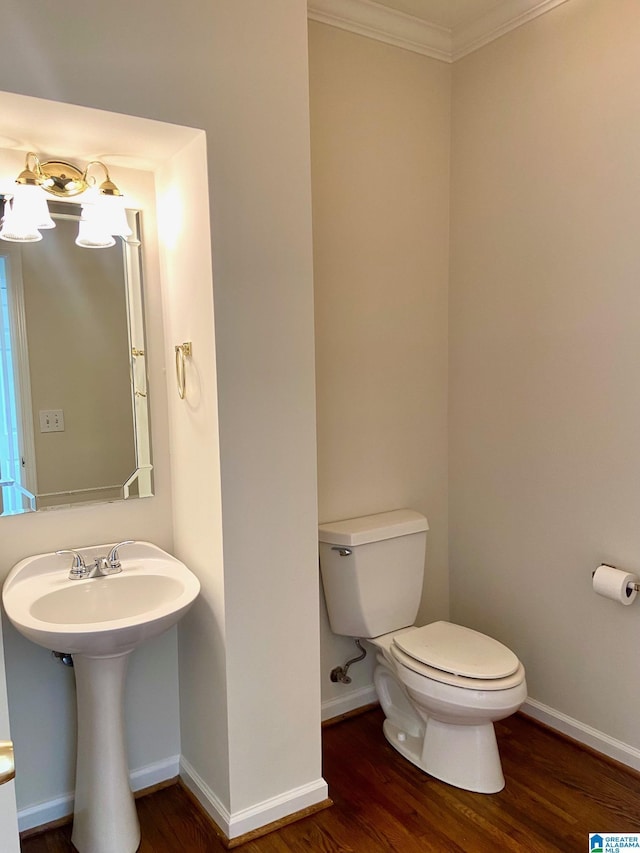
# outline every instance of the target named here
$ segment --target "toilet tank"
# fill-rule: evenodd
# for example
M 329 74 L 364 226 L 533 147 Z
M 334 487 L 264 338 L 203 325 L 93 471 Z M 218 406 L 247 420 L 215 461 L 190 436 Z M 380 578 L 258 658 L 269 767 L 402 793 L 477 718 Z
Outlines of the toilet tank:
M 320 569 L 331 628 L 335 634 L 364 638 L 372 638 L 414 624 L 422 593 L 427 526 L 427 518 L 412 510 L 404 509 L 319 525 Z

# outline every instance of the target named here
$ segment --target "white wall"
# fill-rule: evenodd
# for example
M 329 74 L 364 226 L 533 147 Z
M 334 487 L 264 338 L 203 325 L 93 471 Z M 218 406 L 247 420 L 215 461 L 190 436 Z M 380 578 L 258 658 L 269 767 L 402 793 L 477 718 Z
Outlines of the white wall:
M 309 23 L 310 51 L 318 422 L 319 517 L 323 522 L 408 506 L 426 514 L 430 524 L 424 596 L 418 620 L 427 621 L 448 615 L 447 518 L 447 315 L 450 67 L 446 64 L 321 24 Z M 322 651 L 322 691 L 325 716 L 332 716 L 368 698 L 361 691 L 371 684 L 373 657 L 350 668 L 351 686 L 330 683 L 329 671 L 357 653 L 352 641 L 332 635 L 323 610 Z
M 326 797 L 326 788 L 320 774 L 318 602 L 308 104 L 306 50 L 306 6 L 303 0 L 213 0 L 164 3 L 162 16 L 150 0 L 133 4 L 120 0 L 87 12 L 86 3 L 70 0 L 63 11 L 42 8 L 40 3 L 8 0 L 3 9 L 4 27 L 14 35 L 0 59 L 0 78 L 9 90 L 202 128 L 207 132 L 222 457 L 222 515 L 225 553 L 225 601 L 214 606 L 224 611 L 226 637 L 212 636 L 220 627 L 185 637 L 197 656 L 193 661 L 206 679 L 181 692 L 182 713 L 206 733 L 203 752 L 196 754 L 191 732 L 185 732 L 185 743 L 218 810 L 233 835 Z M 212 572 L 211 597 L 220 592 L 218 506 L 210 507 L 211 526 L 199 526 L 200 469 L 190 469 L 175 486 L 181 502 L 174 514 L 176 546 L 198 554 L 197 572 Z M 148 503 L 153 520 L 146 528 L 141 519 L 111 507 L 97 510 L 81 533 L 84 540 L 99 541 L 115 530 L 115 512 L 123 535 L 148 538 L 166 546 L 170 531 L 168 491 Z M 31 552 L 57 545 L 62 533 L 37 517 L 26 521 L 36 533 L 26 547 Z M 196 436 L 209 474 L 215 469 L 216 426 L 214 420 Z M 193 333 L 205 282 L 195 282 L 198 297 L 174 332 L 186 340 Z M 171 410 L 173 445 L 180 454 L 186 412 Z M 200 364 L 204 378 L 212 376 L 212 351 L 198 347 L 193 358 L 210 359 Z M 24 553 L 25 537 L 5 553 L 7 567 Z M 226 689 L 226 720 L 221 719 L 213 691 Z M 226 762 L 213 771 L 215 757 L 226 752 Z M 173 370 L 173 349 L 166 353 L 168 370 Z M 214 387 L 207 385 L 207 406 L 212 403 Z
M 10 781 L 0 787 L 0 825 L 3 831 L 3 843 L 6 849 L 6 853 L 19 853 L 20 848 L 16 815 L 15 781 Z M 5 681 L 3 677 L 0 681 L 0 740 L 6 741 L 10 739 L 10 728 Z M 4 676 L 3 657 L 3 639 L 2 634 L 0 630 L 0 671 Z
M 20 636 L 4 619 L 6 672 L 12 733 L 16 751 L 16 792 L 22 828 L 55 818 L 69 810 L 68 798 L 50 812 L 50 801 L 67 797 L 73 791 L 75 764 L 75 687 L 71 671 L 54 662 L 47 650 L 39 648 Z M 164 382 L 152 381 L 150 398 L 157 497 L 147 499 L 1 518 L 0 579 L 4 579 L 13 564 L 29 554 L 131 538 L 150 540 L 171 550 L 171 491 L 169 477 L 169 443 Z M 174 773 L 180 748 L 177 679 L 177 638 L 174 630 L 137 650 L 132 658 L 127 695 L 127 717 L 131 769 L 136 770 L 169 760 Z M 113 169 L 113 178 L 126 188 L 130 205 L 143 210 L 143 234 L 149 370 L 151 377 L 162 376 L 164 346 L 155 224 L 153 175 L 127 169 Z M 1 96 L 5 124 L 16 134 L 25 100 Z M 0 162 L 2 176 L 18 174 L 25 155 L 3 150 Z M 50 137 L 38 126 L 29 137 L 47 151 Z M 57 112 L 69 131 L 78 115 L 61 108 Z M 71 159 L 81 152 L 69 147 L 66 156 Z
M 225 610 L 221 517 L 220 462 L 217 438 L 218 427 L 215 344 L 213 336 L 213 304 L 210 223 L 207 197 L 199 189 L 207 170 L 205 133 L 201 132 L 158 172 L 158 211 L 163 279 L 163 308 L 167 345 L 167 389 L 170 425 L 174 540 L 174 551 L 199 577 L 202 591 L 194 606 L 180 624 L 180 662 L 182 754 L 190 769 L 196 769 L 223 802 L 229 802 L 229 747 L 227 714 Z M 178 396 L 174 346 L 189 341 L 192 345 L 192 355 L 185 363 L 185 399 Z
M 573 0 L 455 64 L 453 97 L 451 339 L 451 560 L 453 617 L 506 641 L 524 661 L 531 696 L 537 701 L 638 749 L 639 607 L 626 608 L 593 594 L 590 573 L 602 560 L 640 572 L 640 452 L 640 396 L 638 392 L 640 289 L 638 159 L 640 54 L 638 50 L 638 4 L 633 0 Z
M 232 816 L 253 808 L 268 809 L 268 800 L 284 792 L 300 809 L 327 796 L 321 777 L 314 356 L 306 2 L 299 0 L 217 3 L 211 48 L 220 85 L 215 87 L 211 101 L 217 120 L 209 135 L 212 196 L 213 252 L 220 419 L 231 797 Z M 245 822 L 232 818 L 235 832 L 255 819 L 252 815 Z

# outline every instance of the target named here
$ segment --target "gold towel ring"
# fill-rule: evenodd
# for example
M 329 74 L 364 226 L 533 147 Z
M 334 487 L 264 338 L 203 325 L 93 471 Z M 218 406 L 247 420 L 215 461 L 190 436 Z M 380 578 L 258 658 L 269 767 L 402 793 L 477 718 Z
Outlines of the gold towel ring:
M 185 358 L 192 355 L 192 342 L 184 342 L 183 344 L 175 346 L 175 362 L 178 391 L 180 399 L 184 399 L 186 392 Z

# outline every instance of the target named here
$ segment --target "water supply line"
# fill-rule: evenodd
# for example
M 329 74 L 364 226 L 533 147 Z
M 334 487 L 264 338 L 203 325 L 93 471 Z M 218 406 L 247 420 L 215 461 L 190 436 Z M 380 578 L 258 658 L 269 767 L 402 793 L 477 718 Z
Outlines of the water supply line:
M 355 644 L 360 650 L 361 654 L 347 661 L 343 667 L 337 667 L 332 670 L 330 674 L 331 681 L 335 683 L 338 682 L 347 684 L 351 683 L 351 679 L 347 674 L 349 667 L 353 664 L 362 660 L 366 657 L 367 653 L 366 649 L 361 645 L 361 641 L 358 639 L 354 639 Z

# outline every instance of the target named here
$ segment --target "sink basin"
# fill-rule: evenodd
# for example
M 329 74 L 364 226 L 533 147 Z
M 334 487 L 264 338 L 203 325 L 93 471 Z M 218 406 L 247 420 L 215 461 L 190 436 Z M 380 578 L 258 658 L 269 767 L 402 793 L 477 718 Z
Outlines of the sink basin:
M 70 557 L 47 553 L 27 558 L 13 567 L 1 592 L 7 616 L 20 633 L 43 647 L 73 654 L 77 701 L 77 762 L 72 844 L 79 853 L 136 853 L 140 843 L 140 829 L 130 784 L 124 725 L 124 690 L 127 662 L 133 649 L 140 643 L 163 632 L 175 624 L 195 600 L 201 587 L 197 578 L 183 563 L 149 542 L 123 544 L 120 552 L 121 572 L 103 577 L 69 580 Z M 88 566 L 109 553 L 110 545 L 79 549 Z
M 34 642 L 49 649 L 90 656 L 108 655 L 129 651 L 143 641 L 161 633 L 176 623 L 191 605 L 199 593 L 200 585 L 195 575 L 180 561 L 148 542 L 137 542 L 121 547 L 122 573 L 76 581 L 68 578 L 70 562 L 69 555 L 60 556 L 50 553 L 28 558 L 15 565 L 3 587 L 3 603 L 8 616 L 18 631 Z M 97 546 L 80 550 L 88 563 L 108 552 L 110 546 Z

